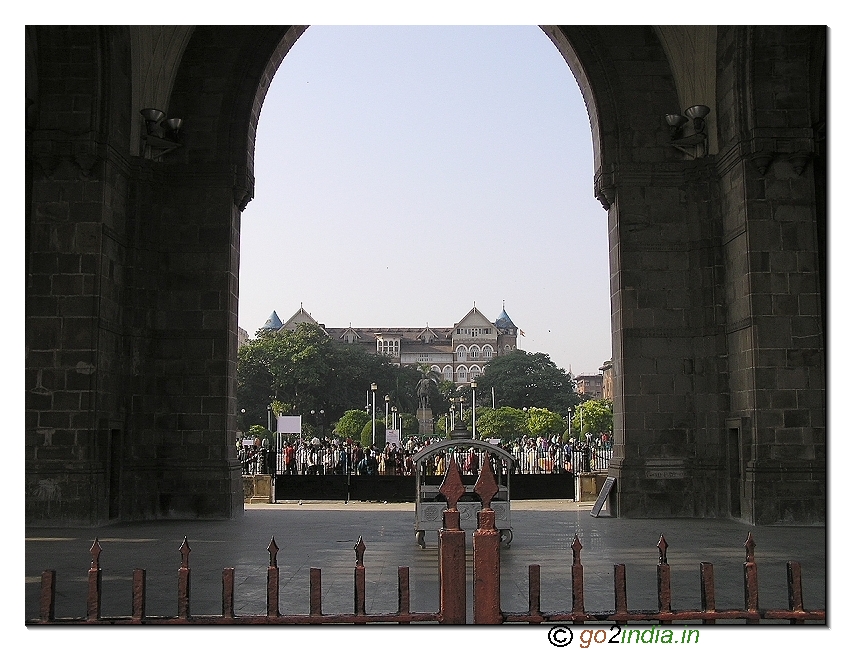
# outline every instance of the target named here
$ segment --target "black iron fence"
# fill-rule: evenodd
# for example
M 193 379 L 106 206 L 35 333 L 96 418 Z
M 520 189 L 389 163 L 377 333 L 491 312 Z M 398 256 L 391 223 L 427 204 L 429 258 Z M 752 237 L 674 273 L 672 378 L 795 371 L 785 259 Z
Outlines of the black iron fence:
M 410 449 L 394 447 L 387 449 L 364 449 L 357 445 L 335 444 L 309 444 L 304 443 L 280 449 L 257 448 L 248 451 L 242 460 L 243 474 L 306 475 L 320 476 L 341 475 L 366 475 L 366 470 L 362 462 L 368 450 L 374 458 L 374 475 L 389 476 L 413 476 L 415 471 L 411 455 L 422 446 Z M 516 457 L 513 473 L 527 475 L 571 474 L 607 471 L 613 448 L 607 445 L 590 445 L 578 444 L 574 446 L 566 445 L 551 445 L 503 446 Z M 481 464 L 483 452 L 478 452 L 477 461 L 469 461 L 456 452 L 452 455 L 464 474 L 472 475 Z M 445 456 L 439 456 L 432 459 L 425 468 L 427 475 L 443 475 L 449 459 Z

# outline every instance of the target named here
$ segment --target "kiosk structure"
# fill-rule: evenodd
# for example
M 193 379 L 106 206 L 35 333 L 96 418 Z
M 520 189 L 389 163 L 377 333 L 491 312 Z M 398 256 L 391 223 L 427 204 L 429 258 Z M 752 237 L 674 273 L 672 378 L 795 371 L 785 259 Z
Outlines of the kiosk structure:
M 496 527 L 500 530 L 502 543 L 509 547 L 513 537 L 510 518 L 510 477 L 515 460 L 511 453 L 489 442 L 471 439 L 463 435 L 467 431 L 459 425 L 452 432 L 452 438 L 428 445 L 412 456 L 415 466 L 416 490 L 415 513 L 415 532 L 418 545 L 425 549 L 425 532 L 430 531 L 437 532 L 442 528 L 443 512 L 447 506 L 444 496 L 438 492 L 451 458 L 462 468 L 471 453 L 477 456 L 477 466 L 481 467 L 488 453 L 498 487 L 498 491 L 491 501 L 491 508 L 496 512 Z M 464 471 L 461 477 L 466 491 L 457 503 L 462 527 L 473 530 L 477 527 L 477 513 L 483 508 L 480 498 L 474 490 L 478 472 L 472 473 Z

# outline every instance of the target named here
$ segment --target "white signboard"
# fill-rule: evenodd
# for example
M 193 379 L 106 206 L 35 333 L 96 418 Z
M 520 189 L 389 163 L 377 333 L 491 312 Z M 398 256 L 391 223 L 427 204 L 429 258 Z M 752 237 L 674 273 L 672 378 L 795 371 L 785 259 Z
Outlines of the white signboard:
M 400 430 L 396 429 L 386 429 L 386 442 L 389 444 L 395 444 L 396 446 L 400 446 Z
M 301 416 L 281 416 L 277 416 L 277 432 L 281 434 L 301 434 Z

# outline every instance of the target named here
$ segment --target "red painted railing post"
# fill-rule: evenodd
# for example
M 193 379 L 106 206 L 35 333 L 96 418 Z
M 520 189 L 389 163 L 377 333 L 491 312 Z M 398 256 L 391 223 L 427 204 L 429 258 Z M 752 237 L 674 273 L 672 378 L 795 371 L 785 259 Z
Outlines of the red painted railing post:
M 145 616 L 146 598 L 146 570 L 136 568 L 133 572 L 132 603 L 132 620 L 137 623 L 141 623 Z
M 659 552 L 659 561 L 657 565 L 657 575 L 658 607 L 660 613 L 671 613 L 671 594 L 670 567 L 667 561 L 667 551 L 668 545 L 662 534 L 657 545 Z M 670 623 L 670 621 L 660 620 L 660 624 Z
M 222 577 L 222 618 L 231 620 L 235 617 L 234 604 L 235 576 L 235 568 L 231 567 L 223 568 Z
M 500 605 L 500 532 L 495 526 L 496 513 L 490 506 L 492 498 L 498 493 L 498 487 L 492 469 L 489 453 L 485 453 L 481 471 L 474 489 L 482 499 L 482 509 L 478 514 L 478 528 L 472 534 L 473 552 L 473 619 L 475 624 L 501 624 L 503 620 Z
M 440 620 L 442 624 L 466 624 L 466 536 L 460 525 L 460 513 L 457 509 L 457 501 L 465 492 L 457 463 L 451 458 L 440 491 L 447 499 L 448 508 L 443 512 L 443 527 L 439 532 L 439 572 L 440 594 Z
M 92 557 L 91 566 L 88 573 L 87 621 L 94 621 L 100 619 L 101 605 L 102 571 L 99 565 L 99 558 L 101 551 L 101 546 L 96 538 L 90 550 Z
M 276 543 L 273 536 L 267 549 L 270 555 L 269 565 L 267 573 L 267 617 L 280 617 L 279 602 L 279 570 L 276 559 L 279 548 Z
M 787 574 L 788 592 L 789 610 L 796 612 L 804 612 L 802 592 L 802 586 L 801 567 L 798 561 L 790 561 L 786 563 Z M 799 620 L 791 619 L 790 624 L 803 624 L 805 620 Z
M 310 567 L 309 599 L 310 611 L 309 613 L 311 617 L 322 617 L 321 571 L 320 568 Z
M 397 613 L 399 616 L 410 615 L 410 597 L 409 574 L 409 567 L 398 567 L 398 608 Z M 409 624 L 409 622 L 399 622 L 403 624 Z
M 51 569 L 42 571 L 40 598 L 40 620 L 43 622 L 53 622 L 55 618 L 55 603 L 56 581 L 56 571 Z
M 571 573 L 572 583 L 572 607 L 573 621 L 583 622 L 585 618 L 584 592 L 583 583 L 583 567 L 581 563 L 580 554 L 582 546 L 576 533 L 571 547 L 573 556 L 573 560 Z
M 625 564 L 614 564 L 614 584 L 615 606 L 615 612 L 617 615 L 628 616 L 627 592 L 626 583 L 626 568 Z
M 713 613 L 716 611 L 715 592 L 715 585 L 713 564 L 708 562 L 700 562 L 700 569 L 701 597 L 702 608 L 703 612 Z M 716 624 L 716 619 L 704 619 L 703 624 Z
M 528 566 L 528 613 L 532 624 L 540 624 L 543 620 L 540 608 L 541 599 L 540 580 L 540 564 L 532 564 Z
M 757 567 L 754 556 L 755 542 L 751 532 L 749 533 L 745 544 L 746 556 L 746 560 L 744 566 L 744 576 L 745 606 L 748 613 L 754 614 L 753 618 L 748 616 L 746 624 L 759 624 L 758 603 L 758 584 Z
M 181 560 L 181 566 L 178 570 L 178 618 L 182 620 L 187 620 L 190 615 L 190 581 L 189 554 L 191 550 L 188 544 L 187 537 L 184 536 L 183 542 L 180 548 Z
M 356 616 L 365 616 L 365 574 L 364 555 L 366 547 L 361 535 L 355 548 L 356 562 L 354 580 L 354 612 Z

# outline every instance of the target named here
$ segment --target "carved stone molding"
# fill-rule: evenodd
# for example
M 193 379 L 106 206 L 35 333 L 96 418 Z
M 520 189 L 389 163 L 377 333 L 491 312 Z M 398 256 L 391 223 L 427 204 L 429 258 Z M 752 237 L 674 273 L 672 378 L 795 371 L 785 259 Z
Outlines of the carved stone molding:
M 773 152 L 762 151 L 751 154 L 750 158 L 760 175 L 764 176 L 773 161 L 774 156 Z
M 253 199 L 254 193 L 254 180 L 253 175 L 249 174 L 245 169 L 240 170 L 236 170 L 234 175 L 233 194 L 234 205 L 241 211 L 244 211 L 248 204 Z
M 595 197 L 601 204 L 605 210 L 609 210 L 616 197 L 616 190 L 614 185 L 612 173 L 599 173 L 594 180 L 594 189 Z
M 802 174 L 811 157 L 811 153 L 807 152 L 797 152 L 789 155 L 788 159 L 791 164 L 794 171 L 798 176 Z
M 34 131 L 28 139 L 27 155 L 37 163 L 46 177 L 52 177 L 60 165 L 64 162 L 70 163 L 76 167 L 84 178 L 91 178 L 97 165 L 105 159 L 106 151 L 104 146 L 94 138 L 92 133 L 73 135 L 60 131 Z

